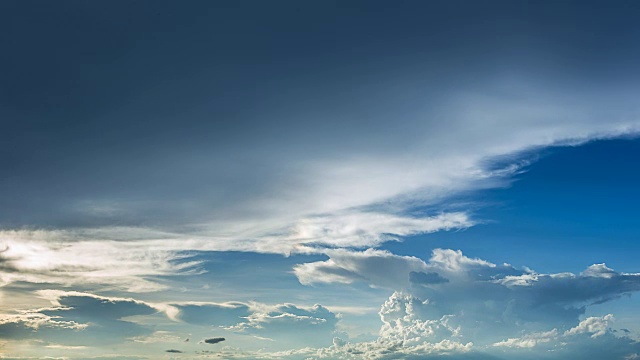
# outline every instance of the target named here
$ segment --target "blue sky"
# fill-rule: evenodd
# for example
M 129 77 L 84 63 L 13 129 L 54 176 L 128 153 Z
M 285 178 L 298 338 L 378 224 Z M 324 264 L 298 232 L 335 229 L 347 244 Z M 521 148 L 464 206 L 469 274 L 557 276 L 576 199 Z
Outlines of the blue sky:
M 0 3 L 0 68 L 0 120 L 4 134 L 0 140 L 0 359 L 494 359 L 640 359 L 638 235 L 640 128 L 637 6 L 634 2 L 418 1 L 392 2 L 126 1 L 7 1 Z

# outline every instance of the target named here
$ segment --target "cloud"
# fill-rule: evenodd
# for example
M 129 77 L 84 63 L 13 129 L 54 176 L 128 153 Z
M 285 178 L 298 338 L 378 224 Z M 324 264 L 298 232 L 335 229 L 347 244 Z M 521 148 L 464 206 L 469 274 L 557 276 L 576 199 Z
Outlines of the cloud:
M 521 272 L 507 265 L 498 266 L 480 259 L 472 259 L 465 256 L 459 250 L 441 249 L 435 249 L 428 263 L 417 257 L 396 255 L 384 250 L 368 249 L 364 251 L 354 251 L 342 249 L 322 251 L 328 256 L 329 260 L 296 265 L 293 270 L 301 283 L 307 285 L 318 283 L 337 283 L 350 284 L 354 282 L 365 282 L 372 286 L 394 289 L 405 287 L 414 281 L 425 280 L 433 280 L 429 285 L 447 284 L 448 277 L 462 278 L 470 275 L 481 279 L 494 278 L 501 275 L 521 274 Z M 440 274 L 448 274 L 446 279 Z M 428 285 L 423 282 L 418 285 Z
M 225 341 L 225 338 L 220 337 L 218 338 L 211 338 L 203 340 L 204 343 L 209 344 L 216 344 L 220 342 Z
M 580 322 L 577 326 L 570 329 L 565 332 L 565 335 L 574 335 L 583 333 L 587 333 L 591 334 L 591 337 L 594 338 L 605 335 L 609 330 L 609 325 L 614 319 L 613 314 L 609 314 L 602 317 L 591 317 L 587 318 Z
M 474 345 L 470 343 L 464 344 L 446 339 L 436 343 L 425 342 L 415 345 L 409 345 L 401 340 L 389 340 L 381 338 L 373 342 L 349 343 L 336 339 L 333 345 L 327 348 L 318 350 L 313 358 L 322 359 L 365 359 L 369 360 L 378 359 L 408 359 L 414 356 L 421 357 L 439 355 L 445 355 L 449 358 L 456 359 L 455 354 L 465 353 L 471 350 Z
M 331 134 L 344 140 L 335 148 L 326 148 L 319 139 L 309 139 L 310 143 L 288 141 L 292 138 L 308 136 L 306 128 L 282 137 L 279 141 L 257 142 L 237 149 L 236 156 L 248 160 L 244 162 L 225 157 L 199 157 L 183 148 L 177 151 L 158 168 L 147 168 L 159 160 L 137 159 L 131 166 L 123 184 L 147 184 L 142 179 L 150 175 L 163 191 L 155 191 L 144 185 L 131 195 L 107 184 L 103 190 L 51 201 L 47 208 L 55 211 L 37 211 L 29 203 L 20 206 L 29 227 L 54 230 L 2 230 L 0 234 L 0 280 L 2 284 L 19 282 L 59 284 L 65 286 L 110 286 L 116 289 L 139 292 L 165 289 L 157 277 L 199 273 L 198 263 L 187 261 L 188 251 L 246 251 L 285 254 L 313 252 L 315 247 L 368 248 L 404 236 L 471 227 L 477 222 L 463 210 L 450 211 L 444 201 L 462 192 L 505 186 L 525 165 L 517 154 L 546 146 L 575 145 L 594 140 L 636 135 L 640 127 L 635 114 L 611 104 L 633 104 L 624 90 L 619 96 L 608 95 L 601 99 L 599 87 L 580 92 L 579 100 L 551 85 L 512 76 L 497 76 L 480 86 L 450 91 L 431 106 L 421 105 L 418 112 L 402 115 L 402 128 L 389 129 L 388 116 L 373 119 L 364 131 L 361 125 L 344 128 L 344 121 L 328 122 Z M 46 186 L 35 187 L 24 181 L 26 188 L 10 193 L 31 193 Z M 495 168 L 496 159 L 514 159 L 503 167 Z M 291 124 L 275 121 L 274 128 L 290 129 Z M 244 133 L 231 131 L 228 139 L 241 139 Z M 86 170 L 90 179 L 104 170 Z M 48 219 L 54 213 L 67 220 Z M 309 151 L 313 143 L 323 151 Z M 66 178 L 58 184 L 77 183 Z M 166 172 L 183 176 L 167 176 Z M 396 144 L 390 148 L 382 143 Z M 504 93 L 520 95 L 506 97 Z M 226 144 L 235 148 L 236 142 Z
M 170 353 L 183 353 L 182 351 L 174 349 L 168 349 L 170 350 L 165 350 L 165 352 Z
M 196 262 L 183 261 L 186 257 L 171 250 L 149 248 L 145 243 L 114 241 L 85 241 L 76 237 L 81 235 L 63 231 L 4 231 L 0 232 L 0 243 L 6 248 L 0 255 L 0 282 L 4 285 L 18 281 L 34 283 L 50 283 L 68 286 L 85 286 L 98 285 L 109 286 L 115 289 L 136 292 L 155 291 L 166 288 L 149 278 L 171 275 L 191 275 L 199 273 Z
M 589 277 L 594 277 L 611 278 L 616 276 L 618 274 L 612 269 L 607 267 L 603 262 L 602 264 L 596 264 L 589 266 L 586 270 L 581 273 L 582 276 Z
M 558 333 L 557 328 L 546 332 L 534 333 L 526 335 L 520 338 L 510 338 L 506 340 L 498 342 L 492 345 L 498 347 L 521 348 L 532 348 L 542 343 L 547 343 L 558 338 Z
M 325 307 L 317 304 L 311 307 L 303 307 L 292 304 L 269 305 L 258 305 L 252 314 L 248 316 L 246 320 L 225 329 L 241 334 L 255 335 L 273 340 L 277 346 L 322 346 L 330 344 L 338 319 L 336 315 Z
M 70 350 L 80 350 L 87 349 L 87 347 L 85 346 L 71 346 L 56 344 L 51 344 L 44 346 L 47 348 L 55 349 Z
M 425 262 L 419 258 L 407 256 L 399 256 L 383 250 L 368 249 L 361 252 L 339 249 L 324 251 L 330 258 L 324 261 L 296 265 L 293 270 L 301 284 L 310 285 L 316 283 L 335 283 L 350 284 L 354 282 L 365 282 L 374 286 L 394 288 L 408 284 L 410 272 L 423 271 L 427 269 Z
M 413 271 L 409 273 L 409 279 L 410 283 L 417 285 L 425 285 L 440 284 L 449 282 L 449 280 L 434 272 L 424 273 L 426 272 L 417 272 Z
M 640 274 L 619 273 L 603 264 L 592 265 L 578 275 L 572 273 L 540 274 L 528 268 L 517 269 L 507 264 L 498 265 L 481 259 L 467 257 L 458 250 L 434 249 L 428 262 L 414 257 L 394 255 L 385 251 L 369 249 L 365 251 L 334 250 L 326 252 L 330 260 L 298 265 L 293 270 L 303 284 L 324 283 L 349 284 L 355 282 L 363 282 L 375 286 L 398 289 L 381 308 L 380 315 L 383 324 L 380 330 L 381 339 L 402 340 L 403 347 L 412 346 L 427 340 L 431 345 L 447 340 L 476 347 L 528 348 L 547 343 L 556 344 L 559 334 L 574 335 L 585 333 L 594 338 L 607 334 L 612 315 L 580 319 L 590 305 L 609 301 L 621 295 L 640 291 Z M 513 336 L 525 332 L 526 336 Z
M 89 324 L 84 324 L 69 320 L 64 320 L 59 316 L 52 316 L 36 311 L 22 311 L 16 314 L 0 314 L 0 338 L 21 338 L 39 330 L 51 329 L 82 330 L 87 328 Z
M 264 347 L 272 350 L 290 347 L 307 346 L 325 346 L 330 344 L 337 327 L 339 316 L 322 305 L 304 306 L 288 303 L 273 305 L 255 302 L 246 303 L 238 302 L 212 303 L 204 302 L 187 302 L 166 305 L 179 311 L 174 317 L 180 324 L 195 325 L 209 328 L 213 327 L 237 336 L 251 337 L 253 342 L 257 339 L 270 341 Z M 157 342 L 157 338 L 162 339 L 168 337 L 160 333 L 155 333 L 158 335 L 148 338 L 135 338 L 134 341 L 149 342 Z M 362 309 L 345 308 L 351 312 L 358 312 Z
M 609 325 L 614 319 L 612 313 L 601 317 L 589 317 L 583 320 L 576 326 L 560 334 L 556 328 L 546 332 L 532 333 L 519 338 L 511 338 L 496 343 L 492 345 L 498 347 L 517 348 L 532 348 L 536 346 L 554 341 L 561 341 L 565 342 L 572 341 L 569 337 L 581 334 L 589 334 L 591 338 L 596 338 L 613 333 Z
M 366 247 L 375 246 L 387 241 L 396 240 L 400 237 L 456 229 L 462 229 L 475 225 L 466 214 L 461 212 L 451 213 L 445 213 L 430 217 L 419 217 L 401 216 L 376 212 L 356 212 L 352 211 L 335 214 L 330 216 L 317 216 L 302 219 L 292 226 L 290 233 L 285 233 L 281 240 L 288 240 L 299 244 L 322 245 L 329 245 L 333 247 Z
M 159 330 L 161 331 L 156 331 L 151 334 L 147 336 L 139 336 L 128 339 L 138 343 L 148 344 L 159 343 L 167 344 L 166 343 L 181 343 L 183 338 L 168 331 Z
M 607 358 L 621 360 L 633 357 L 640 347 L 633 339 L 625 336 L 616 337 L 609 327 L 612 316 L 592 317 L 583 320 L 576 326 L 564 332 L 554 328 L 546 331 L 525 333 L 523 336 L 510 338 L 492 343 L 486 340 L 491 338 L 490 333 L 504 324 L 478 324 L 464 321 L 464 313 L 451 314 L 436 318 L 430 308 L 433 304 L 430 299 L 421 299 L 409 294 L 396 292 L 382 305 L 379 313 L 382 324 L 378 339 L 367 342 L 350 342 L 336 337 L 331 346 L 314 350 L 307 350 L 306 357 L 312 359 L 422 359 L 426 357 L 436 359 L 444 358 L 456 360 L 469 359 L 485 360 L 496 359 L 568 359 L 574 360 Z M 523 323 L 519 328 L 514 329 L 512 333 L 521 332 L 528 327 Z M 479 327 L 480 332 L 474 332 L 473 326 Z M 485 302 L 483 298 L 477 302 Z
M 396 289 L 407 288 L 411 285 L 420 285 L 415 291 L 429 292 L 438 296 L 446 292 L 464 303 L 465 292 L 477 291 L 480 296 L 493 297 L 497 294 L 506 294 L 531 305 L 541 306 L 552 303 L 577 306 L 608 301 L 620 295 L 640 290 L 640 274 L 618 273 L 602 264 L 589 266 L 585 271 L 578 275 L 570 273 L 539 274 L 529 269 L 517 269 L 508 264 L 497 265 L 481 259 L 468 258 L 460 250 L 434 249 L 428 262 L 416 257 L 395 255 L 387 251 L 370 249 L 359 251 L 338 249 L 324 251 L 329 256 L 328 260 L 296 265 L 293 270 L 301 283 L 309 285 L 316 283 L 335 283 L 350 284 L 356 282 L 364 282 L 374 286 Z
M 102 296 L 90 293 L 74 291 L 52 290 L 39 290 L 34 292 L 40 297 L 49 301 L 53 305 L 58 307 L 73 306 L 78 306 L 82 307 L 82 304 L 78 305 L 77 302 L 81 301 L 95 304 L 109 310 L 93 316 L 100 316 L 100 314 L 104 314 L 109 317 L 116 318 L 120 318 L 133 315 L 139 315 L 145 313 L 149 314 L 157 312 L 164 312 L 168 318 L 175 319 L 178 309 L 168 304 L 147 302 L 131 298 Z M 82 311 L 83 309 L 78 308 L 73 310 Z
M 496 342 L 557 329 L 562 333 L 578 327 L 586 308 L 638 290 L 636 276 L 596 265 L 579 274 L 542 274 L 471 258 L 453 250 L 436 250 L 430 259 L 397 255 L 374 248 L 405 236 L 471 227 L 477 220 L 446 201 L 464 192 L 506 186 L 523 167 L 521 153 L 550 146 L 574 146 L 588 141 L 638 134 L 637 86 L 629 79 L 602 75 L 629 73 L 620 59 L 633 59 L 626 40 L 603 58 L 592 54 L 609 36 L 576 37 L 568 33 L 584 33 L 556 20 L 557 11 L 546 12 L 542 27 L 536 11 L 514 17 L 508 8 L 493 21 L 473 22 L 482 16 L 459 17 L 462 21 L 426 21 L 420 16 L 381 36 L 368 30 L 381 29 L 377 11 L 341 15 L 323 25 L 312 20 L 305 31 L 318 42 L 290 41 L 280 24 L 273 29 L 241 11 L 238 39 L 249 40 L 259 33 L 258 52 L 251 41 L 209 41 L 217 46 L 208 50 L 199 45 L 202 34 L 223 34 L 227 21 L 197 21 L 189 26 L 173 26 L 181 31 L 118 56 L 102 41 L 87 42 L 84 53 L 114 61 L 88 61 L 97 66 L 77 66 L 76 43 L 63 27 L 48 26 L 34 44 L 44 45 L 49 37 L 62 41 L 61 59 L 40 63 L 34 55 L 13 73 L 38 75 L 9 77 L 12 104 L 0 110 L 10 120 L 9 135 L 0 144 L 9 164 L 2 168 L 0 217 L 4 231 L 0 232 L 0 286 L 61 288 L 104 293 L 166 291 L 168 300 L 178 296 L 169 286 L 176 276 L 202 274 L 201 263 L 190 258 L 197 251 L 237 251 L 318 256 L 293 268 L 301 284 L 361 284 L 398 291 L 395 301 L 400 318 L 393 318 L 394 304 L 383 317 L 384 331 L 397 340 L 378 346 L 383 357 L 393 347 L 431 351 L 461 348 L 481 337 L 484 326 Z M 66 293 L 57 299 L 58 308 L 28 313 L 31 318 L 7 322 L 26 328 L 41 321 L 38 332 L 70 322 L 89 325 L 77 335 L 102 329 L 122 330 L 116 336 L 142 337 L 152 329 L 126 320 L 130 316 L 151 316 L 159 311 L 190 325 L 209 326 L 213 324 L 282 341 L 276 334 L 308 329 L 324 344 L 337 322 L 331 311 L 285 304 L 261 310 L 250 304 L 213 305 L 203 309 Z M 136 39 L 148 38 L 147 33 L 110 28 L 127 21 L 102 22 L 94 16 L 73 16 L 101 33 Z M 535 31 L 516 31 L 507 43 L 494 44 L 492 35 L 519 16 L 519 28 L 552 29 L 545 38 Z M 186 8 L 169 22 L 188 14 L 212 14 L 235 22 L 223 12 Z M 433 336 L 432 341 L 406 346 L 400 336 Z M 447 19 L 438 11 L 411 11 L 401 6 L 398 15 L 422 14 Z M 554 63 L 573 64 L 585 53 L 588 65 L 569 70 Z M 338 42 L 321 36 L 360 28 Z M 184 55 L 197 48 L 202 56 L 155 56 L 166 51 Z M 49 20 L 70 16 L 53 8 Z M 343 57 L 358 42 L 356 57 Z M 72 86 L 55 78 L 66 73 Z M 304 20 L 285 11 L 283 19 Z M 511 56 L 524 50 L 527 60 Z M 111 14 L 131 14 L 116 7 Z M 151 28 L 168 24 L 163 17 Z M 598 342 L 610 335 L 606 333 L 591 339 Z M 67 126 L 52 126 L 59 117 Z M 223 289 L 214 300 L 230 295 Z M 246 59 L 265 65 L 252 66 Z
M 17 339 L 26 338 L 51 340 L 66 346 L 100 345 L 119 342 L 131 338 L 147 336 L 152 332 L 149 328 L 123 319 L 132 316 L 156 314 L 167 307 L 155 305 L 129 298 L 106 297 L 80 292 L 53 290 L 43 290 L 36 292 L 42 297 L 50 301 L 53 306 L 48 308 L 42 308 L 20 311 L 13 314 L 0 314 L 0 337 Z
M 394 283 L 406 290 L 394 292 L 381 307 L 379 313 L 381 323 L 378 340 L 358 342 L 334 338 L 339 319 L 334 313 L 322 306 L 303 307 L 292 304 L 269 305 L 258 303 L 227 302 L 223 303 L 203 303 L 191 302 L 165 305 L 178 310 L 174 318 L 193 325 L 212 326 L 240 335 L 246 335 L 273 340 L 262 352 L 223 350 L 231 358 L 396 359 L 410 359 L 428 355 L 436 358 L 447 355 L 451 359 L 498 359 L 502 357 L 529 359 L 524 351 L 538 348 L 559 354 L 558 359 L 577 359 L 578 348 L 592 348 L 594 341 L 618 344 L 620 357 L 636 353 L 634 345 L 624 337 L 615 337 L 611 327 L 612 315 L 580 319 L 586 308 L 598 300 L 612 299 L 617 294 L 638 290 L 640 275 L 619 273 L 602 264 L 591 266 L 578 275 L 568 273 L 540 274 L 527 268 L 517 269 L 507 264 L 498 265 L 481 259 L 468 257 L 456 250 L 435 249 L 428 261 L 413 257 L 400 256 L 379 250 L 352 251 L 341 249 L 329 249 L 330 258 L 305 276 L 330 281 L 337 271 L 328 271 L 325 267 L 345 270 L 336 281 L 342 283 L 361 281 L 378 286 L 390 286 Z M 112 307 L 109 315 L 116 318 L 134 313 L 158 311 L 164 307 L 125 298 L 110 298 L 75 292 L 44 291 L 39 294 L 52 302 L 53 306 L 67 307 L 99 305 Z M 379 268 L 396 270 L 377 274 L 373 270 Z M 296 351 L 272 351 L 295 346 Z M 77 317 L 71 316 L 57 321 L 73 321 Z M 559 289 L 577 293 L 570 296 Z
M 178 304 L 174 305 L 179 311 L 178 318 L 187 323 L 200 325 L 227 326 L 236 325 L 252 314 L 250 305 L 238 302 L 229 302 L 227 303 L 198 303 Z

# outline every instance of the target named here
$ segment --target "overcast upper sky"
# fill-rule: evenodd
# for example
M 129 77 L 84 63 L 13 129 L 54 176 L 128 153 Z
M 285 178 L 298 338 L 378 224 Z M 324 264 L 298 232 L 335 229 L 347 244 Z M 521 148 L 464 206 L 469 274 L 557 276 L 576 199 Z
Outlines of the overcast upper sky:
M 640 45 L 639 6 L 633 1 L 98 1 L 0 1 L 0 359 L 183 359 L 206 358 L 275 359 L 537 359 L 640 360 L 639 292 L 640 178 Z

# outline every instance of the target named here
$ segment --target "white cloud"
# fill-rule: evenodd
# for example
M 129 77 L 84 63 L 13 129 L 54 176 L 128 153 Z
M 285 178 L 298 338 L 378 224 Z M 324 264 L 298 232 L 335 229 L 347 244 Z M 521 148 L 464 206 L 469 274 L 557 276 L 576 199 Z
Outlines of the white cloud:
M 333 345 L 327 348 L 318 350 L 311 359 L 364 359 L 371 360 L 394 359 L 400 359 L 409 358 L 413 355 L 422 357 L 432 355 L 448 355 L 464 353 L 471 351 L 473 347 L 473 343 L 468 343 L 464 344 L 446 339 L 435 343 L 424 342 L 414 345 L 408 345 L 404 342 L 400 340 L 389 340 L 382 338 L 375 341 L 355 343 L 345 342 L 339 339 L 335 340 Z
M 35 283 L 53 283 L 68 286 L 81 286 L 102 285 L 132 292 L 145 292 L 162 290 L 167 287 L 152 279 L 155 277 L 198 274 L 202 272 L 197 261 L 189 261 L 190 251 L 221 251 L 226 250 L 277 253 L 312 253 L 320 251 L 310 246 L 326 245 L 335 246 L 369 246 L 407 235 L 468 227 L 473 223 L 462 213 L 445 213 L 437 216 L 423 218 L 403 217 L 377 213 L 350 213 L 337 216 L 328 216 L 303 219 L 290 229 L 281 229 L 279 235 L 265 234 L 246 234 L 249 240 L 239 240 L 233 237 L 221 237 L 216 240 L 199 237 L 186 237 L 182 235 L 134 229 L 135 234 L 161 237 L 154 239 L 124 241 L 88 239 L 109 234 L 105 228 L 99 231 L 82 230 L 68 231 L 20 230 L 0 232 L 0 244 L 4 249 L 0 254 L 0 286 L 19 281 Z M 117 236 L 126 236 L 127 230 L 117 227 L 116 232 L 125 232 Z
M 197 262 L 183 261 L 185 256 L 172 251 L 155 248 L 149 248 L 142 242 L 101 241 L 97 240 L 87 241 L 74 239 L 72 234 L 66 232 L 30 231 L 0 231 L 0 243 L 5 249 L 0 255 L 1 266 L 0 279 L 3 285 L 18 281 L 24 281 L 34 283 L 53 283 L 65 285 L 85 286 L 99 284 L 111 286 L 117 289 L 138 292 L 154 291 L 165 288 L 164 286 L 147 278 L 154 276 L 189 274 L 198 274 Z
M 88 348 L 85 346 L 72 346 L 57 344 L 50 344 L 45 346 L 47 348 L 65 350 L 83 350 Z
M 614 319 L 613 314 L 609 314 L 602 317 L 589 317 L 580 322 L 577 326 L 570 329 L 565 332 L 565 335 L 573 335 L 585 333 L 591 334 L 591 337 L 594 338 L 605 335 L 609 329 L 610 324 Z
M 549 342 L 556 339 L 558 335 L 557 328 L 549 331 L 529 334 L 519 338 L 510 338 L 506 340 L 498 342 L 492 345 L 498 347 L 517 348 L 532 348 L 540 344 Z
M 478 267 L 484 267 L 495 268 L 496 265 L 480 259 L 474 259 L 464 256 L 460 250 L 441 249 L 434 250 L 429 262 L 434 267 L 449 272 L 459 272 Z
M 297 347 L 302 346 L 318 346 L 329 345 L 338 321 L 337 315 L 324 307 L 317 304 L 311 307 L 303 307 L 292 304 L 283 304 L 270 306 L 262 304 L 253 304 L 254 311 L 241 322 L 224 329 L 242 334 L 256 335 L 267 338 L 275 342 L 280 346 L 284 344 Z
M 581 273 L 582 276 L 593 277 L 612 278 L 618 275 L 613 269 L 607 267 L 603 262 L 602 264 L 596 264 L 589 266 L 586 270 Z
M 320 244 L 343 247 L 362 247 L 375 246 L 386 241 L 394 240 L 399 237 L 432 232 L 470 227 L 474 224 L 465 213 L 445 213 L 431 217 L 415 217 L 401 216 L 376 212 L 348 212 L 329 216 L 319 216 L 302 219 L 293 226 L 291 233 L 283 237 L 282 241 L 287 240 L 301 244 Z
M 53 328 L 75 330 L 82 330 L 87 328 L 88 324 L 84 324 L 71 321 L 61 320 L 63 317 L 46 315 L 35 310 L 33 311 L 22 311 L 16 314 L 0 314 L 0 325 L 16 324 L 28 328 L 35 330 L 43 328 Z
M 561 332 L 564 336 L 587 333 L 596 338 L 605 334 L 612 319 L 611 314 L 600 318 L 588 318 L 577 325 L 586 308 L 592 304 L 605 302 L 624 294 L 640 291 L 640 274 L 619 273 L 601 264 L 591 266 L 579 275 L 570 273 L 540 274 L 528 268 L 517 269 L 507 264 L 499 265 L 480 259 L 467 257 L 459 251 L 447 249 L 435 249 L 428 262 L 414 257 L 395 255 L 381 250 L 351 251 L 342 249 L 327 251 L 328 260 L 299 265 L 293 269 L 302 284 L 363 282 L 375 286 L 401 290 L 393 294 L 382 307 L 380 313 L 382 324 L 380 338 L 400 340 L 406 345 L 428 340 L 430 344 L 452 339 L 462 344 L 472 343 L 476 346 L 490 346 L 504 348 L 528 348 L 555 342 Z
M 380 330 L 380 337 L 386 339 L 401 340 L 408 344 L 430 340 L 440 341 L 449 339 L 459 337 L 460 329 L 459 325 L 454 327 L 451 323 L 455 315 L 445 315 L 440 318 L 434 319 L 425 319 L 425 311 L 428 306 L 428 300 L 422 300 L 409 295 L 402 294 L 396 292 L 382 305 L 379 314 L 383 324 Z
M 361 252 L 357 252 L 341 249 L 323 251 L 331 258 L 325 261 L 296 265 L 293 270 L 300 282 L 307 285 L 318 283 L 338 283 L 349 284 L 359 280 L 375 286 L 394 288 L 398 286 L 408 285 L 409 272 L 426 270 L 425 261 L 415 257 L 395 255 L 387 251 L 370 249 Z
M 327 260 L 296 265 L 294 269 L 294 273 L 302 284 L 310 285 L 316 283 L 339 283 L 348 284 L 359 281 L 367 283 L 372 286 L 398 289 L 409 286 L 412 272 L 427 272 L 440 280 L 430 285 L 442 284 L 448 282 L 448 277 L 463 279 L 470 277 L 512 274 L 510 273 L 521 273 L 507 265 L 498 266 L 489 262 L 479 259 L 474 259 L 464 256 L 460 250 L 442 249 L 435 249 L 428 262 L 414 256 L 399 256 L 383 250 L 369 249 L 362 251 L 355 251 L 343 249 L 330 249 L 321 251 L 331 258 Z

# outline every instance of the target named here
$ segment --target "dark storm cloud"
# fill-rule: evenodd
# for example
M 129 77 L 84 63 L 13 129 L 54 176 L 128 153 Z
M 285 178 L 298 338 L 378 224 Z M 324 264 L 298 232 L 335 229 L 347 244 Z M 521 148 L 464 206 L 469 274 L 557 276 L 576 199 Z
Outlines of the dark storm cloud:
M 172 226 L 233 213 L 227 204 L 243 204 L 273 189 L 298 162 L 311 158 L 328 158 L 352 151 L 381 152 L 380 143 L 410 144 L 423 133 L 385 126 L 391 118 L 403 118 L 408 125 L 413 113 L 439 101 L 455 88 L 481 82 L 500 71 L 522 72 L 537 77 L 561 78 L 628 79 L 637 73 L 629 71 L 639 58 L 632 39 L 636 31 L 633 4 L 595 8 L 582 2 L 542 3 L 499 1 L 486 4 L 453 1 L 407 2 L 393 7 L 384 2 L 324 2 L 302 5 L 297 2 L 219 2 L 193 1 L 185 4 L 167 1 L 115 2 L 82 2 L 3 1 L 0 7 L 0 40 L 4 45 L 0 67 L 7 70 L 0 86 L 0 116 L 6 136 L 0 143 L 0 226 L 58 226 L 141 225 Z M 431 121 L 421 115 L 420 125 Z

